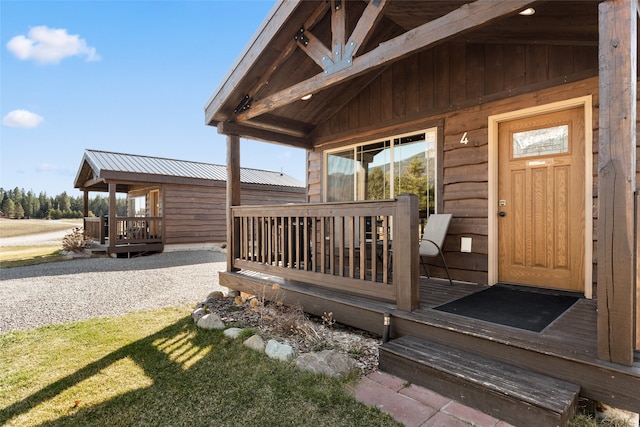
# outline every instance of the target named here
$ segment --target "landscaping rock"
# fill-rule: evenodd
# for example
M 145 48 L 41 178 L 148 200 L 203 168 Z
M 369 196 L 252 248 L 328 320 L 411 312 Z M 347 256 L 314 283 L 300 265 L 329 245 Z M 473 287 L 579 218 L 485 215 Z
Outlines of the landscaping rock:
M 249 338 L 242 343 L 249 348 L 250 348 L 259 352 L 263 352 L 265 349 L 265 345 L 264 341 L 260 335 L 254 335 Z
M 287 361 L 294 357 L 295 353 L 292 347 L 286 344 L 282 344 L 275 340 L 271 338 L 267 343 L 265 350 L 265 352 L 269 357 L 273 359 L 277 359 L 283 361 Z
M 211 292 L 207 297 L 207 300 L 212 299 L 219 299 L 224 298 L 224 294 L 222 292 L 218 291 L 213 291 L 215 292 Z
M 351 358 L 346 355 L 335 350 L 323 350 L 325 351 L 308 353 L 301 355 L 296 359 L 296 367 L 301 370 L 315 373 L 324 374 L 331 377 L 343 377 L 347 375 L 356 368 L 356 362 Z
M 201 307 L 200 307 L 198 308 L 197 308 L 192 312 L 191 316 L 194 322 L 196 323 L 206 314 L 205 310 Z
M 201 317 L 197 322 L 197 326 L 206 329 L 225 329 L 225 324 L 218 315 L 214 313 L 209 313 Z
M 233 339 L 238 338 L 238 337 L 243 330 L 242 328 L 233 327 L 225 330 L 223 333 L 225 336 Z

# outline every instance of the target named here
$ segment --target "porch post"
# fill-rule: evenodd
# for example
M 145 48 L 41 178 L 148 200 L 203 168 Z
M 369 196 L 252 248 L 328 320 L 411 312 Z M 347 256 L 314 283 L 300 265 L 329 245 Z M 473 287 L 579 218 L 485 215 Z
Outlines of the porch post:
M 397 308 L 404 311 L 411 311 L 419 308 L 420 299 L 419 292 L 419 251 L 418 228 L 418 197 L 413 194 L 398 195 L 396 211 L 394 215 L 393 258 L 393 281 L 397 294 Z
M 83 189 L 83 217 L 88 217 L 89 195 L 88 197 L 89 192 L 87 189 Z
M 110 181 L 108 185 L 109 195 L 109 215 L 108 230 L 109 248 L 108 253 L 111 253 L 111 249 L 115 248 L 117 223 L 116 216 L 116 183 Z
M 634 201 L 636 165 L 636 150 L 637 18 L 637 2 L 626 0 L 609 0 L 599 5 L 599 96 L 600 100 L 599 121 L 598 190 L 597 295 L 598 315 L 598 358 L 630 366 L 633 362 L 635 317 L 634 312 L 634 301 L 636 284 L 634 250 Z
M 233 218 L 231 210 L 231 206 L 237 206 L 241 204 L 240 171 L 240 138 L 236 135 L 227 135 L 227 183 L 226 187 L 227 231 L 227 271 L 233 271 L 233 261 L 239 254 L 239 247 L 236 247 L 239 240 L 239 228 Z

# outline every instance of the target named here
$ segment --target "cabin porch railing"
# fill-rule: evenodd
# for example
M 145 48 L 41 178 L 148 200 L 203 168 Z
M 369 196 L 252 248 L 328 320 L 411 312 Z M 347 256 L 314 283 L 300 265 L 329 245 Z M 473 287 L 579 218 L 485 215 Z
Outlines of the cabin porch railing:
M 99 217 L 84 217 L 84 234 L 86 239 L 93 240 L 101 244 L 105 244 L 106 238 L 108 234 L 105 227 L 105 219 L 104 215 Z
M 109 246 L 113 246 L 125 244 L 157 243 L 162 241 L 162 217 L 115 217 L 115 242 L 110 242 Z M 103 244 L 108 240 L 109 234 L 109 227 L 112 226 L 111 221 L 102 215 L 101 217 L 88 217 L 84 218 L 84 223 L 85 235 Z
M 120 244 L 143 243 L 154 243 L 162 241 L 162 217 L 115 217 L 116 237 L 116 245 Z M 109 220 L 109 227 L 111 225 Z
M 319 286 L 394 303 L 401 309 L 410 311 L 418 307 L 419 301 L 418 286 L 419 274 L 417 197 L 413 195 L 402 195 L 393 200 L 269 206 L 235 206 L 231 208 L 234 230 L 233 241 L 228 249 L 233 253 L 229 270 L 244 269 L 266 273 Z

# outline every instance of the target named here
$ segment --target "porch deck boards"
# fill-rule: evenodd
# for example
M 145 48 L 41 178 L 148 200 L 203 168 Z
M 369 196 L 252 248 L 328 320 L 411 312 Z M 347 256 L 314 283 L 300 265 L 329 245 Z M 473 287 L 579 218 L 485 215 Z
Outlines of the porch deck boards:
M 634 364 L 629 367 L 597 360 L 596 329 L 596 301 L 581 299 L 553 323 L 540 333 L 495 324 L 438 311 L 434 307 L 484 289 L 484 285 L 456 282 L 451 286 L 447 280 L 421 278 L 421 304 L 419 309 L 409 312 L 399 310 L 392 304 L 275 276 L 244 270 L 220 273 L 220 285 L 255 294 L 263 286 L 269 288 L 276 282 L 282 289 L 274 292 L 286 291 L 286 304 L 301 304 L 306 312 L 320 316 L 325 312 L 331 311 L 338 322 L 368 331 L 383 336 L 383 312 L 391 313 L 390 335 L 392 339 L 409 335 L 531 370 L 580 385 L 583 396 L 640 413 L 640 400 L 637 395 L 640 385 L 640 360 L 637 353 Z
M 436 325 L 463 333 L 486 338 L 513 346 L 519 346 L 547 354 L 551 354 L 566 358 L 574 358 L 588 362 L 597 362 L 597 355 L 596 327 L 597 323 L 596 300 L 581 299 L 544 330 L 539 333 L 491 323 L 439 311 L 432 308 L 487 288 L 487 286 L 474 284 L 454 282 L 453 287 L 447 282 L 438 280 L 430 281 L 423 278 L 421 282 L 421 308 L 410 313 L 394 313 L 394 315 L 405 317 L 419 323 Z

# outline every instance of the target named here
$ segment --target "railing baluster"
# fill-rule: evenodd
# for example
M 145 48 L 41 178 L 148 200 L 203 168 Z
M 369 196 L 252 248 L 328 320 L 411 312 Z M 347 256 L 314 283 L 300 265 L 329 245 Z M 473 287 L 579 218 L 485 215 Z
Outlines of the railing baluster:
M 366 275 L 367 256 L 366 233 L 366 216 L 359 216 L 360 241 L 359 245 L 360 247 L 360 251 L 359 255 L 360 259 L 360 279 L 365 281 Z
M 336 275 L 335 265 L 336 267 L 335 252 L 335 238 L 336 234 L 335 221 L 335 217 L 331 216 L 333 217 L 329 217 L 329 228 L 328 232 L 329 240 L 329 271 L 331 275 Z
M 344 277 L 345 271 L 344 259 L 345 255 L 345 247 L 344 224 L 344 217 L 337 217 L 338 231 L 338 258 L 339 276 Z
M 320 246 L 320 272 L 326 275 L 326 218 L 322 217 L 319 218 L 320 224 L 320 235 L 318 238 L 318 242 Z
M 349 256 L 349 277 L 354 279 L 355 275 L 355 237 L 354 220 L 354 216 L 349 216 L 348 219 Z
M 383 238 L 382 245 L 383 251 L 382 255 L 383 263 L 382 261 L 383 277 L 383 283 L 388 284 L 389 282 L 389 246 L 389 216 L 385 215 L 382 222 L 382 232 Z
M 303 239 L 304 249 L 300 248 L 304 252 L 303 256 L 304 260 L 304 269 L 309 271 L 309 245 L 310 239 L 309 239 L 308 217 L 304 215 L 303 220 Z

